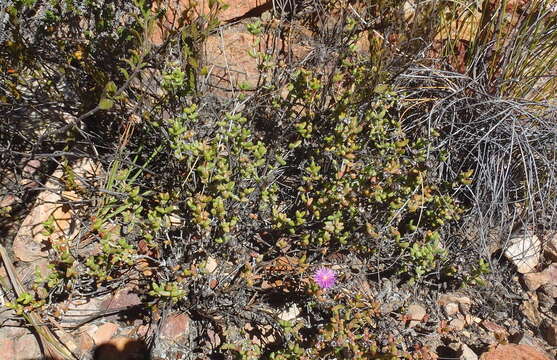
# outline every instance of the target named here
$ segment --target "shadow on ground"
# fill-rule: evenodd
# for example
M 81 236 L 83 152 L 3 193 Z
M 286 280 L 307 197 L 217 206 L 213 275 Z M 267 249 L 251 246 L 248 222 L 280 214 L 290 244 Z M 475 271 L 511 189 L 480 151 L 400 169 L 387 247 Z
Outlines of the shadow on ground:
M 97 346 L 93 351 L 93 360 L 151 360 L 151 356 L 147 346 L 144 341 L 138 340 L 127 341 L 124 346 L 117 346 L 112 343 L 107 343 Z M 43 357 L 45 358 L 33 359 L 27 359 L 30 360 L 58 360 L 60 359 L 49 357 Z

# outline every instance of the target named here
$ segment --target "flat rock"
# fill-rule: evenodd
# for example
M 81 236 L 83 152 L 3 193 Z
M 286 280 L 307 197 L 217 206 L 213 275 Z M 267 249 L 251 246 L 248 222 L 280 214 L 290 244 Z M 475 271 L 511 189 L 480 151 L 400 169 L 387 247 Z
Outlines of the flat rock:
M 257 61 L 248 54 L 248 51 L 253 48 L 254 36 L 245 30 L 236 28 L 231 28 L 226 31 L 210 37 L 205 41 L 204 45 L 211 81 L 216 83 L 216 85 L 227 88 L 234 84 L 244 83 L 251 87 L 256 86 L 259 73 Z M 301 60 L 310 52 L 311 48 L 307 46 L 301 41 L 294 41 L 288 46 L 288 50 L 292 55 L 293 59 Z M 273 50 L 271 46 L 262 42 L 258 47 L 258 51 L 264 52 Z
M 509 340 L 513 343 L 514 343 L 522 345 L 528 345 L 530 346 L 541 350 L 544 346 L 544 342 L 542 340 L 535 336 L 529 331 L 523 331 L 512 335 L 514 336 L 512 336 Z M 549 357 L 546 352 L 545 355 Z
M 536 349 L 528 345 L 506 344 L 508 345 L 500 345 L 493 349 L 481 355 L 480 360 L 550 360 L 547 356 Z
M 300 311 L 296 304 L 294 303 L 286 309 L 279 313 L 278 318 L 284 321 L 290 321 L 296 319 L 300 313 Z
M 548 284 L 551 285 L 557 285 L 557 263 L 553 263 L 541 272 L 534 272 L 528 273 L 523 275 L 523 280 L 529 291 L 535 291 L 544 285 Z
M 527 273 L 534 272 L 540 260 L 541 248 L 541 242 L 537 236 L 532 234 L 527 234 L 515 237 L 510 239 L 508 245 L 504 251 L 504 255 L 517 267 L 518 272 L 523 274 Z
M 53 329 L 53 331 L 55 335 L 66 348 L 71 352 L 76 354 L 80 352 L 80 345 L 76 340 L 75 334 L 73 334 L 62 329 Z
M 96 345 L 100 345 L 105 343 L 109 341 L 117 332 L 119 327 L 117 324 L 113 323 L 106 323 L 102 325 L 98 327 L 98 328 L 94 333 L 92 337 Z
M 423 320 L 426 315 L 426 309 L 422 306 L 418 304 L 413 304 L 408 307 L 407 313 L 406 311 L 406 316 L 409 321 L 409 327 L 413 327 L 415 326 Z
M 532 294 L 529 294 L 529 299 L 522 302 L 520 309 L 527 319 L 531 321 L 533 325 L 538 326 L 542 320 L 541 315 L 538 309 L 539 303 L 536 293 Z
M 144 338 L 148 335 L 149 331 L 149 326 L 143 324 L 138 326 L 132 330 L 132 333 L 138 337 L 143 338 Z
M 5 324 L 1 324 L 3 325 L 0 329 L 0 339 L 6 338 L 10 338 L 15 339 L 27 334 L 29 334 L 29 330 L 26 328 L 22 326 L 6 326 Z
M 100 305 L 101 310 L 112 310 L 120 308 L 136 306 L 142 303 L 140 297 L 136 294 L 132 288 L 126 287 L 115 292 L 115 294 L 106 298 Z
M 42 165 L 40 160 L 36 159 L 30 159 L 25 165 L 23 169 L 23 176 L 31 177 L 41 166 Z
M 6 194 L 8 195 L 0 196 L 0 208 L 7 208 L 7 207 L 12 205 L 18 201 L 20 200 L 15 196 L 12 194 Z
M 439 297 L 438 302 L 439 305 L 443 306 L 449 303 L 455 303 L 460 304 L 471 305 L 472 303 L 471 299 L 469 297 L 465 296 L 461 296 L 454 294 L 444 294 Z
M 186 314 L 183 313 L 179 314 L 171 314 L 165 318 L 161 326 L 161 330 L 160 334 L 162 338 L 177 342 L 185 338 L 189 332 L 190 318 Z
M 557 298 L 557 285 L 551 284 L 546 284 L 541 287 L 540 291 L 553 298 Z
M 218 333 L 211 329 L 207 329 L 207 336 L 209 340 L 209 344 L 210 344 L 212 348 L 216 348 L 221 345 L 222 341 Z
M 541 311 L 541 312 L 550 313 L 551 313 L 556 301 L 554 297 L 549 295 L 544 291 L 539 291 L 537 292 L 539 307 Z M 544 289 L 546 288 L 542 288 L 542 290 Z
M 454 330 L 459 331 L 463 330 L 466 325 L 466 321 L 462 319 L 452 319 L 449 324 Z
M 481 324 L 483 328 L 493 333 L 502 335 L 507 336 L 508 334 L 507 330 L 504 327 L 497 324 L 493 322 L 488 320 L 484 320 Z
M 0 347 L 2 354 L 3 358 L 6 360 L 13 360 L 16 358 L 15 345 L 15 340 L 11 338 L 4 338 L 0 337 Z
M 75 300 L 64 304 L 62 312 L 62 320 L 65 324 L 70 325 L 74 325 L 80 322 L 91 315 L 99 312 L 103 310 L 102 304 L 106 299 L 112 297 L 109 295 L 103 295 L 103 296 L 95 298 L 84 300 Z
M 472 302 L 470 298 L 466 296 L 461 296 L 454 294 L 444 294 L 439 297 L 437 303 L 442 306 L 445 312 L 449 316 L 455 315 L 460 312 L 464 315 L 468 313 Z
M 16 352 L 15 357 L 16 360 L 22 360 L 37 359 L 42 358 L 41 353 L 40 347 L 35 336 L 31 334 L 26 334 L 15 340 L 15 348 Z
M 154 3 L 152 10 L 156 12 L 159 7 L 164 7 L 167 11 L 164 18 L 158 21 L 150 36 L 150 41 L 156 45 L 161 45 L 168 36 L 170 31 L 178 28 L 180 14 L 185 11 L 193 4 L 195 7 L 195 12 L 206 15 L 210 12 L 206 1 L 199 1 L 195 3 L 190 0 L 166 0 Z M 268 0 L 235 0 L 234 2 L 230 2 L 230 6 L 218 13 L 219 20 L 226 21 L 241 17 L 250 14 L 252 15 L 247 17 L 255 17 L 259 16 L 264 12 L 272 9 L 272 3 Z
M 93 338 L 88 334 L 88 333 L 84 332 L 80 334 L 79 335 L 77 339 L 77 343 L 82 354 L 84 354 L 92 350 L 95 345 Z
M 443 307 L 443 308 L 445 312 L 448 316 L 452 316 L 458 313 L 459 313 L 459 307 L 457 303 L 449 303 L 444 306 Z
M 46 243 L 55 243 L 58 239 L 75 237 L 79 231 L 79 221 L 71 209 L 61 204 L 68 200 L 79 200 L 79 196 L 74 191 L 62 191 L 44 190 L 38 195 L 32 210 L 22 223 L 14 239 L 13 250 L 15 256 L 19 261 L 29 262 L 48 257 L 48 253 L 45 248 Z M 82 179 L 90 179 L 95 182 L 101 170 L 101 166 L 97 163 L 90 159 L 85 158 L 79 160 L 71 167 L 76 177 L 76 186 L 84 186 Z M 48 180 L 45 186 L 48 189 L 60 189 L 60 184 L 63 183 L 64 171 L 60 166 Z M 51 218 L 54 220 L 51 234 L 44 233 L 45 228 L 43 223 Z
M 213 273 L 216 269 L 218 265 L 216 259 L 210 256 L 209 256 L 206 261 L 204 269 L 205 272 L 209 274 Z
M 462 353 L 459 360 L 478 360 L 478 357 L 476 353 L 465 344 L 463 344 L 462 343 L 461 348 Z

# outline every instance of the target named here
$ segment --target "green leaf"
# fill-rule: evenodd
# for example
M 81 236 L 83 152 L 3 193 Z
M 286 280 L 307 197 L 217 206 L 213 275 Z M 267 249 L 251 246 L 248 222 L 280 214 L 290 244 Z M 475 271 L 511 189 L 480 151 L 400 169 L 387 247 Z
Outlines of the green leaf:
M 110 100 L 112 99 L 102 98 L 99 103 L 99 105 L 98 105 L 101 110 L 108 110 L 112 108 L 114 104 L 112 100 Z
M 246 91 L 251 89 L 251 86 L 246 82 L 240 82 L 242 83 L 238 83 L 240 84 L 238 85 L 241 90 Z
M 197 69 L 199 68 L 199 64 L 196 58 L 192 56 L 190 56 L 187 61 L 193 68 Z
M 115 83 L 113 81 L 109 81 L 105 86 L 105 91 L 109 94 L 113 94 L 117 91 L 117 87 Z
M 123 74 L 126 80 L 129 79 L 130 76 L 128 72 L 125 68 L 119 68 L 118 70 Z

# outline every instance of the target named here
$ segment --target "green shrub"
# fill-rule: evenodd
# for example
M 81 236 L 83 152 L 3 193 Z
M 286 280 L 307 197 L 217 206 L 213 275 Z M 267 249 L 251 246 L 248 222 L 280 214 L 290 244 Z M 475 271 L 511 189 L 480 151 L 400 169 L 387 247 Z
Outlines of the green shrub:
M 277 142 L 271 147 L 284 150 L 277 155 L 283 167 L 290 169 L 288 179 L 291 189 L 278 190 L 283 195 L 273 209 L 273 229 L 287 232 L 289 238 L 302 247 L 325 247 L 330 251 L 337 249 L 352 251 L 368 256 L 372 254 L 383 257 L 400 256 L 402 271 L 419 277 L 436 269 L 444 259 L 438 232 L 447 224 L 458 219 L 463 209 L 452 195 L 459 184 L 459 178 L 451 182 L 440 181 L 435 169 L 430 166 L 441 161 L 430 154 L 430 141 L 424 138 L 410 139 L 404 132 L 399 112 L 402 108 L 397 94 L 384 85 L 368 88 L 367 73 L 374 71 L 354 55 L 342 60 L 328 77 L 316 75 L 307 69 L 296 70 L 287 86 L 288 92 L 282 97 L 274 98 L 270 111 L 280 108 L 283 118 L 274 121 L 284 126 L 274 128 L 287 142 Z
M 47 172 L 59 165 L 64 171 L 59 191 L 75 191 L 82 200 L 65 204 L 77 210 L 82 229 L 76 239 L 63 238 L 52 246 L 49 274 L 37 272 L 33 290 L 9 302 L 20 313 L 43 310 L 51 302 L 74 296 L 92 297 L 119 288 L 133 278 L 135 288 L 151 307 L 186 311 L 227 342 L 218 351 L 244 359 L 369 359 L 422 358 L 419 352 L 410 353 L 404 339 L 389 337 L 391 318 L 380 311 L 381 304 L 365 300 L 342 282 L 357 273 L 367 282 L 371 273 L 403 286 L 449 286 L 488 285 L 494 266 L 486 261 L 487 245 L 475 232 L 464 237 L 460 228 L 513 227 L 499 219 L 513 218 L 541 229 L 552 225 L 555 211 L 555 126 L 549 105 L 509 99 L 515 97 L 542 98 L 554 83 L 537 79 L 554 63 L 554 21 L 537 0 L 517 24 L 517 32 L 512 32 L 503 8 L 433 1 L 420 5 L 410 20 L 404 13 L 405 1 L 364 1 L 349 8 L 345 0 L 315 1 L 311 10 L 281 8 L 276 1 L 272 12 L 246 26 L 254 41 L 249 54 L 261 72 L 258 84 L 233 84 L 236 96 L 224 97 L 208 91 L 201 45 L 219 27 L 218 14 L 225 6 L 221 1 L 210 1 L 208 14 L 198 15 L 192 2 L 180 16 L 179 23 L 160 46 L 154 47 L 147 38 L 155 23 L 165 17 L 165 8 L 153 13 L 150 1 L 117 1 L 101 6 L 93 1 L 9 1 L 0 29 L 0 68 L 0 110 L 6 109 L 7 120 L 0 125 L 1 165 L 9 169 L 37 154 L 47 160 Z M 258 46 L 288 39 L 296 24 L 311 21 L 314 49 L 298 63 L 278 52 Z M 84 155 L 104 164 L 104 178 L 80 186 L 70 164 Z M 312 268 L 339 262 L 338 285 L 326 292 L 310 280 Z M 273 344 L 235 339 L 246 322 L 265 325 L 277 335 Z M 482 20 L 462 53 L 462 29 L 454 33 L 455 18 L 466 20 L 480 14 Z M 269 315 L 289 301 L 304 307 L 302 315 L 289 322 Z M 43 223 L 45 237 L 55 233 L 53 217 Z M 489 21 L 496 16 L 502 20 L 494 27 Z M 90 245 L 87 255 L 75 250 Z M 208 258 L 218 264 L 209 272 Z M 2 217 L 16 211 L 1 209 Z

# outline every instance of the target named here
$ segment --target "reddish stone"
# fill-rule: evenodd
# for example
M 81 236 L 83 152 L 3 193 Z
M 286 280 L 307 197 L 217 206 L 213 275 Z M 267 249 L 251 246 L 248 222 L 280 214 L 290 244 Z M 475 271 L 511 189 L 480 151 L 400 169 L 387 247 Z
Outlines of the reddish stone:
M 2 355 L 5 360 L 13 360 L 16 358 L 15 351 L 15 342 L 13 339 L 7 338 L 0 338 L 0 347 Z
M 33 159 L 28 161 L 23 169 L 23 172 L 25 176 L 30 176 L 34 174 L 40 167 L 41 166 L 41 162 L 40 161 L 36 159 Z
M 454 315 L 459 312 L 463 314 L 467 314 L 469 310 L 472 303 L 471 299 L 466 296 L 461 296 L 450 294 L 444 294 L 439 297 L 437 303 L 444 308 L 445 312 L 450 316 Z
M 141 300 L 137 294 L 133 292 L 133 290 L 129 288 L 125 288 L 116 292 L 113 296 L 109 297 L 101 303 L 101 308 L 104 310 L 111 310 L 125 307 L 129 307 L 141 304 Z
M 557 285 L 549 284 L 547 284 L 541 287 L 541 291 L 547 295 L 553 298 L 557 298 Z
M 16 353 L 15 356 L 15 360 L 22 360 L 37 359 L 41 358 L 41 352 L 39 344 L 36 339 L 34 335 L 30 334 L 26 334 L 21 337 L 15 341 L 15 349 Z
M 422 306 L 418 304 L 413 304 L 409 306 L 406 314 L 406 318 L 409 322 L 408 326 L 413 327 L 417 325 L 418 323 L 422 322 L 427 313 L 426 314 L 426 309 Z
M 530 291 L 535 291 L 539 288 L 546 284 L 553 285 L 557 285 L 557 262 L 549 266 L 541 272 L 530 273 L 524 274 L 523 278 L 524 282 Z
M 137 327 L 136 332 L 137 336 L 138 336 L 142 338 L 147 336 L 149 330 L 149 326 L 145 325 L 139 325 L 141 326 Z
M 539 326 L 542 320 L 541 314 L 539 310 L 539 303 L 538 298 L 536 293 L 531 293 L 527 295 L 529 295 L 529 299 L 522 302 L 520 309 L 527 319 L 532 322 L 535 326 Z
M 550 360 L 547 356 L 532 347 L 527 345 L 508 344 L 506 345 L 500 345 L 493 349 L 481 355 L 480 360 Z
M 450 323 L 450 325 L 454 330 L 459 331 L 463 330 L 466 325 L 466 321 L 462 319 L 453 319 Z
M 106 323 L 102 325 L 94 332 L 93 339 L 96 345 L 99 345 L 108 342 L 116 333 L 118 329 L 118 325 L 113 323 Z
M 482 320 L 482 325 L 485 329 L 494 333 L 503 335 L 508 336 L 508 334 L 507 330 L 503 327 L 493 322 L 488 320 L 484 320 L 483 322 Z
M 26 334 L 29 334 L 29 330 L 26 328 L 21 326 L 16 322 L 11 322 L 7 319 L 2 318 L 0 321 L 2 321 L 2 325 L 0 328 L 0 339 L 9 338 L 15 339 L 20 337 Z M 11 312 L 10 310 L 10 315 L 15 315 Z
M 65 347 L 73 353 L 78 353 L 80 350 L 80 346 L 76 341 L 76 339 L 75 334 L 71 334 L 61 329 L 54 329 L 54 333 L 55 335 Z
M 8 194 L 0 198 L 0 208 L 5 208 L 12 205 L 14 203 L 19 199 L 12 194 Z
M 157 2 L 153 7 L 153 12 L 160 8 L 167 9 L 165 16 L 162 20 L 158 21 L 150 39 L 155 45 L 161 45 L 169 34 L 173 31 L 177 29 L 182 12 L 192 7 L 193 11 L 189 12 L 190 17 L 196 18 L 200 14 L 208 15 L 209 11 L 206 1 L 200 2 L 191 7 L 193 0 L 181 0 L 177 2 L 173 0 L 162 0 Z M 272 8 L 272 0 L 235 0 L 229 7 L 218 14 L 218 18 L 223 22 L 239 19 L 242 17 L 258 17 L 264 12 Z
M 161 327 L 161 337 L 177 342 L 185 338 L 189 330 L 189 326 L 190 320 L 187 315 L 182 313 L 183 314 L 172 314 L 165 318 L 163 323 Z
M 95 344 L 93 338 L 86 333 L 84 332 L 79 335 L 78 342 L 81 353 L 86 353 L 90 351 L 94 346 Z
M 81 200 L 75 192 L 69 191 L 63 192 L 63 196 L 57 191 L 50 189 L 58 189 L 64 175 L 64 169 L 60 166 L 55 171 L 45 185 L 46 190 L 39 193 L 32 209 L 23 221 L 14 239 L 12 249 L 16 258 L 21 261 L 28 262 L 47 257 L 48 253 L 44 248 L 44 244 L 54 245 L 59 239 L 74 238 L 79 234 L 79 220 L 68 206 L 61 205 L 69 199 L 77 201 Z M 71 167 L 76 175 L 76 183 L 82 187 L 84 183 L 81 178 L 93 179 L 100 177 L 101 166 L 90 159 L 84 158 L 78 161 Z M 44 227 L 43 223 L 51 217 L 54 219 L 53 228 L 53 233 L 49 234 L 43 233 Z
M 210 343 L 213 348 L 217 348 L 222 342 L 219 335 L 214 331 L 210 329 L 207 329 L 207 334 Z

